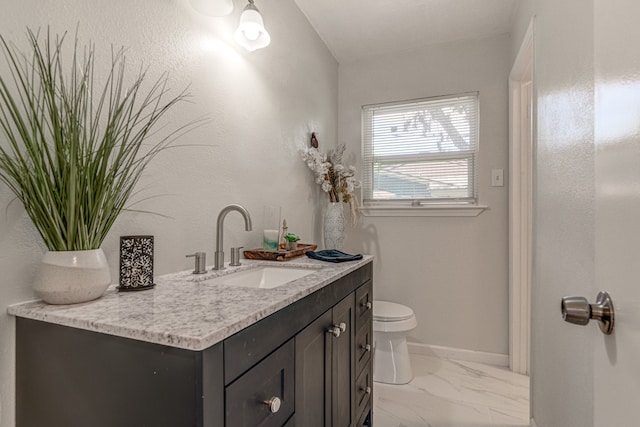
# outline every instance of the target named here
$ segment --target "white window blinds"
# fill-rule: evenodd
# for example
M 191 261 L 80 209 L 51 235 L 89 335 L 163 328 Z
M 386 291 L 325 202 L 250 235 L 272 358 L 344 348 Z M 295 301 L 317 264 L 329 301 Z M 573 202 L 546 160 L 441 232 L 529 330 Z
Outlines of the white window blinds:
M 403 202 L 417 204 L 417 202 L 477 203 L 476 174 L 476 165 L 478 150 L 478 93 L 467 94 L 364 106 L 362 113 L 363 135 L 363 202 L 368 203 Z

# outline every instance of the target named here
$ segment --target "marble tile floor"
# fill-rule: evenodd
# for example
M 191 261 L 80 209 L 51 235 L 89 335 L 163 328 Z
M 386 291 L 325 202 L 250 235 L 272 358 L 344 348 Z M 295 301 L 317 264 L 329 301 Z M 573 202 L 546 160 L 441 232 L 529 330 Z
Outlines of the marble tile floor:
M 411 359 L 414 378 L 408 385 L 391 385 L 374 383 L 374 407 L 373 426 L 378 427 L 512 427 L 529 426 L 529 377 L 511 372 L 507 369 L 478 363 L 459 361 L 432 356 L 412 354 Z

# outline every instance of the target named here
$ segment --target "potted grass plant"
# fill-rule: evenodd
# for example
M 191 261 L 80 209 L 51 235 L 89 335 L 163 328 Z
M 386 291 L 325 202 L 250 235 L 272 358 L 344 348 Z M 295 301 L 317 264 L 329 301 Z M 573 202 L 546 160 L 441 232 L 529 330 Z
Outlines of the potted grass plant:
M 7 66 L 0 65 L 0 178 L 23 204 L 25 210 L 47 247 L 34 286 L 37 295 L 48 303 L 65 304 L 88 301 L 101 297 L 111 282 L 110 271 L 101 245 L 118 216 L 126 207 L 145 168 L 157 154 L 168 147 L 191 123 L 178 128 L 161 137 L 154 133 L 161 118 L 188 95 L 184 91 L 175 96 L 168 95 L 166 74 L 148 83 L 144 69 L 131 75 L 127 74 L 124 49 L 113 51 L 107 70 L 97 70 L 94 45 L 80 46 L 77 34 L 71 50 L 65 51 L 66 33 L 60 36 L 27 30 L 28 49 L 25 53 L 0 35 L 0 47 Z M 148 142 L 152 133 L 156 142 Z

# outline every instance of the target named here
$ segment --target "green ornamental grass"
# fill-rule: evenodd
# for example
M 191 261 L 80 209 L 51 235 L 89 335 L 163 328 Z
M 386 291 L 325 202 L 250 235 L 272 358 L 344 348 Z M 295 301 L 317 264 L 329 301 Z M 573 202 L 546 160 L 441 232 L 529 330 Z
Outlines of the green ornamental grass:
M 31 30 L 27 30 L 30 50 L 28 56 L 0 35 L 0 47 L 9 70 L 0 76 L 0 177 L 23 204 L 26 211 L 49 249 L 53 251 L 86 250 L 99 248 L 120 212 L 125 208 L 146 166 L 160 152 L 166 148 L 193 123 L 179 127 L 153 143 L 146 144 L 148 137 L 152 136 L 163 115 L 188 96 L 185 91 L 174 97 L 168 95 L 166 73 L 150 84 L 145 83 L 146 71 L 142 70 L 132 77 L 126 74 L 124 49 L 112 51 L 110 69 L 101 85 L 94 76 L 95 54 L 93 44 L 81 48 L 76 34 L 70 65 L 65 67 L 63 49 L 66 35 L 52 37 L 49 32 L 42 38 Z

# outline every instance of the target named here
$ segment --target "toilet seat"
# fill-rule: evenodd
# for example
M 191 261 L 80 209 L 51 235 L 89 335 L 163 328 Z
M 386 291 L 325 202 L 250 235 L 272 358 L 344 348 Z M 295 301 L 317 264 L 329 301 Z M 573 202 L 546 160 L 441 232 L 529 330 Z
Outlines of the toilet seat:
M 373 307 L 373 317 L 374 321 L 390 322 L 406 320 L 414 316 L 412 309 L 403 305 L 387 301 L 375 300 Z
M 417 326 L 417 321 L 412 309 L 403 305 L 387 301 L 375 300 L 373 306 L 373 330 L 379 332 L 404 332 L 412 330 Z

